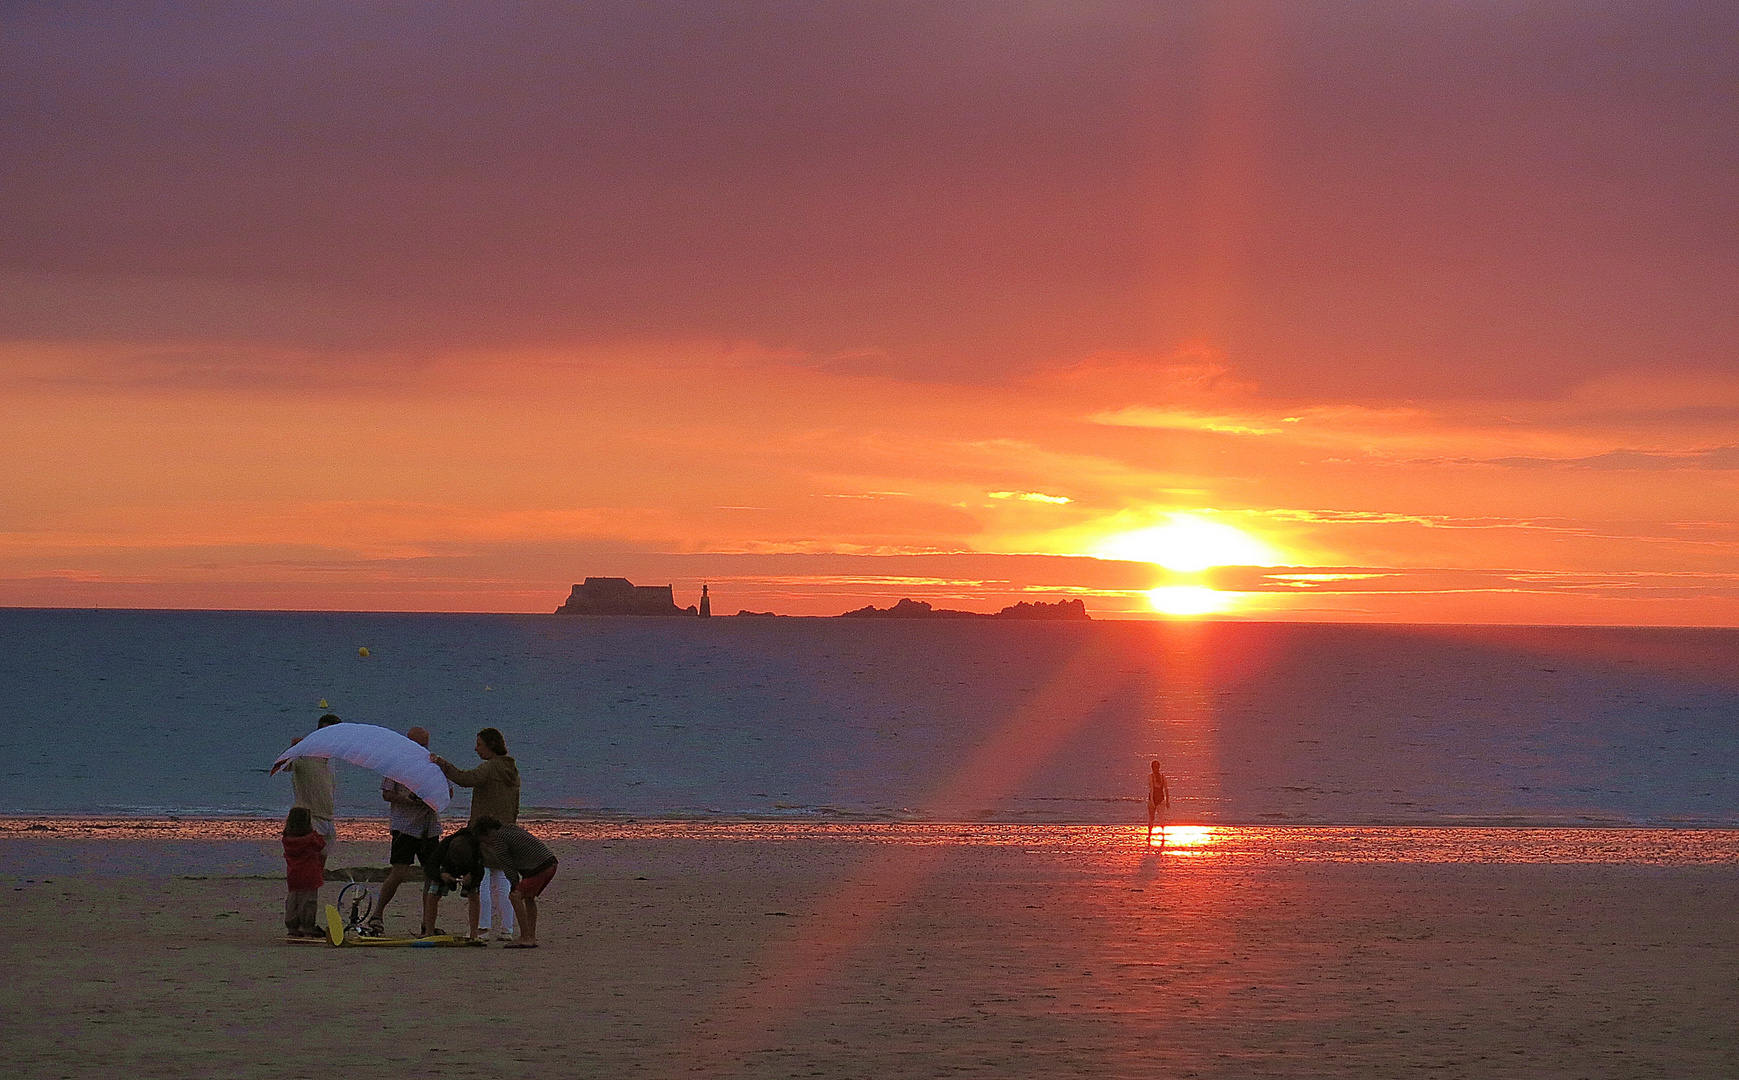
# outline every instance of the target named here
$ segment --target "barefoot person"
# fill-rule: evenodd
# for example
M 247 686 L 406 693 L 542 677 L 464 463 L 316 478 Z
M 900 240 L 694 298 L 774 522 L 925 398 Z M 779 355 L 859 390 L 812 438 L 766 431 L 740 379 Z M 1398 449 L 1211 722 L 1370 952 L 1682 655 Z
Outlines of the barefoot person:
M 389 778 L 382 778 L 382 797 L 389 805 L 389 825 L 391 840 L 388 876 L 383 880 L 378 901 L 365 933 L 374 936 L 383 935 L 385 911 L 402 883 L 410 877 L 417 863 L 422 864 L 424 883 L 419 938 L 436 933 L 436 917 L 440 894 L 429 882 L 439 878 L 436 856 L 441 834 L 439 814 L 408 787 Z M 430 734 L 419 726 L 408 729 L 405 736 L 427 749 Z
M 1161 771 L 1161 762 L 1156 760 L 1151 763 L 1150 775 L 1148 779 L 1147 809 L 1148 825 L 1148 839 L 1151 840 L 1156 821 L 1162 809 L 1170 809 L 1169 792 L 1166 778 Z
M 431 759 L 453 783 L 473 789 L 468 825 L 474 828 L 483 817 L 491 817 L 505 826 L 515 823 L 519 812 L 520 780 L 516 762 L 507 752 L 504 738 L 498 729 L 487 727 L 478 732 L 475 750 L 482 763 L 471 770 L 462 770 L 435 754 Z M 484 873 L 480 889 L 471 895 L 471 926 L 488 930 L 493 920 L 499 941 L 511 938 L 514 912 L 507 899 L 509 884 L 504 874 L 498 870 Z
M 558 864 L 557 859 L 543 843 L 518 825 L 505 825 L 491 817 L 482 817 L 472 828 L 478 837 L 484 866 L 491 870 L 503 872 L 512 882 L 509 898 L 520 925 L 519 939 L 506 948 L 535 948 L 538 919 L 537 898 L 554 877 Z

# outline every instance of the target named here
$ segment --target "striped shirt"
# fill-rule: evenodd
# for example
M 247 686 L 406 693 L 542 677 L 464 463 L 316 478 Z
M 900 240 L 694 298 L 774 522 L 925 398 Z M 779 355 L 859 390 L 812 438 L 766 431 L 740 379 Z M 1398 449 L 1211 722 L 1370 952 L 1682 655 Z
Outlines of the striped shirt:
M 517 882 L 521 876 L 528 874 L 554 859 L 553 853 L 539 840 L 518 825 L 505 825 L 481 840 L 481 849 L 485 866 L 490 869 L 504 871 L 511 881 Z

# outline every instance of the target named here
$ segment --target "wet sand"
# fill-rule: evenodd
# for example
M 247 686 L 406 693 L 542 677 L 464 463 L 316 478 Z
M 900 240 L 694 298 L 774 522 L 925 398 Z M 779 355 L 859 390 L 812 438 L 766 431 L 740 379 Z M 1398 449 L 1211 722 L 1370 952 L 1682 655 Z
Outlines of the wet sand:
M 1193 846 L 1143 847 L 1138 829 L 567 825 L 547 827 L 563 866 L 546 898 L 540 950 L 366 950 L 282 945 L 282 882 L 270 876 L 271 843 L 256 824 L 200 837 L 197 829 L 0 832 L 8 1005 L 0 1064 L 15 1075 L 304 1077 L 363 1071 L 392 1075 L 930 1077 L 960 1072 L 995 1077 L 1707 1077 L 1739 1075 L 1733 1018 L 1739 1005 L 1739 954 L 1730 914 L 1739 908 L 1739 839 L 1730 833 L 1510 835 L 1510 846 L 1541 861 L 1509 861 L 1502 831 L 1457 842 L 1443 829 L 1428 838 L 1372 829 L 1313 842 L 1310 830 L 1222 831 Z M 378 865 L 385 845 L 345 842 L 330 865 Z M 389 925 L 402 929 L 415 919 L 410 894 L 396 901 Z M 448 900 L 442 923 L 459 926 L 463 908 Z

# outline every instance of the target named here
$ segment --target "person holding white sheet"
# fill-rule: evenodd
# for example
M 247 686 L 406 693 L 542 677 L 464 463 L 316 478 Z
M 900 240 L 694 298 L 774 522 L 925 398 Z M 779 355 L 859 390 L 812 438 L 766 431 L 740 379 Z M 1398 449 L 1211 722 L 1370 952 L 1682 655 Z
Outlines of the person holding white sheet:
M 385 912 L 401 884 L 411 878 L 414 865 L 420 861 L 423 869 L 422 919 L 419 937 L 435 934 L 439 895 L 428 883 L 439 876 L 435 858 L 442 830 L 438 812 L 406 785 L 384 776 L 381 787 L 383 801 L 389 804 L 389 827 L 391 840 L 388 875 L 382 884 L 372 916 L 364 933 L 376 936 L 384 935 Z M 430 736 L 426 729 L 416 726 L 406 730 L 406 737 L 426 750 Z
M 482 818 L 491 818 L 503 824 L 515 824 L 519 812 L 520 780 L 516 762 L 507 752 L 504 737 L 497 728 L 487 727 L 478 732 L 475 748 L 481 765 L 469 770 L 461 770 L 436 754 L 430 757 L 452 783 L 473 789 L 468 826 L 474 826 Z M 514 921 L 509 895 L 510 887 L 506 874 L 498 869 L 484 873 L 481 887 L 470 902 L 477 914 L 471 922 L 482 930 L 496 927 L 498 940 L 511 939 Z M 498 907 L 499 917 L 491 918 Z
M 287 768 L 291 776 L 294 798 L 293 806 L 308 809 L 314 830 L 324 837 L 328 847 L 336 843 L 335 816 L 335 783 L 331 762 L 328 758 L 298 757 L 288 763 Z M 317 730 L 341 723 L 339 716 L 329 713 L 320 717 L 317 723 Z M 292 747 L 302 740 L 298 738 L 292 741 Z

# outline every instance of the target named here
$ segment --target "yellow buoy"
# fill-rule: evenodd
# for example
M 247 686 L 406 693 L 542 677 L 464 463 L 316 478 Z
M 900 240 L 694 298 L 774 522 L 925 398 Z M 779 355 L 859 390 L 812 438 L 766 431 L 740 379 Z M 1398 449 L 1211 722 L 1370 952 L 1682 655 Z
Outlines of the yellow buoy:
M 370 655 L 369 649 L 366 647 L 360 647 L 358 650 L 359 657 L 366 658 Z
M 322 709 L 327 709 L 330 707 L 326 699 L 321 699 L 318 704 L 318 707 Z

